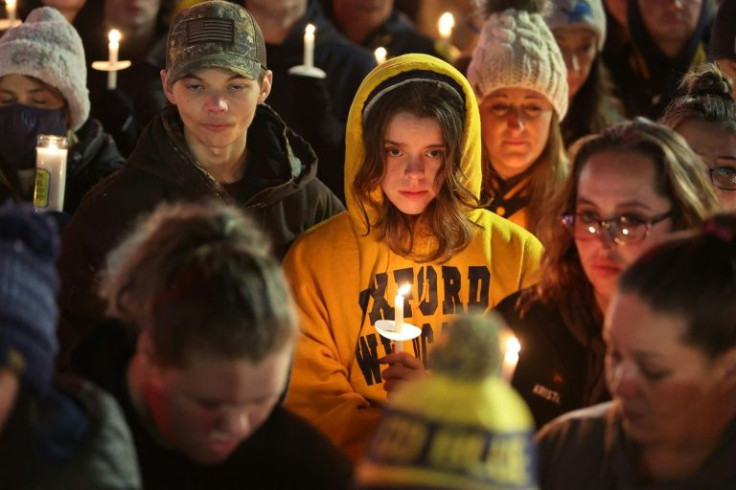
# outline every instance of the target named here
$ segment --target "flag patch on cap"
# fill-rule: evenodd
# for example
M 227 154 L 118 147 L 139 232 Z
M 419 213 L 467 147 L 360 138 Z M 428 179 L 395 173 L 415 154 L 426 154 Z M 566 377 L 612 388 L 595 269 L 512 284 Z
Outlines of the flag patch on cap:
M 191 44 L 207 42 L 216 42 L 233 43 L 235 34 L 234 22 L 232 19 L 210 18 L 191 19 L 187 24 L 187 44 Z

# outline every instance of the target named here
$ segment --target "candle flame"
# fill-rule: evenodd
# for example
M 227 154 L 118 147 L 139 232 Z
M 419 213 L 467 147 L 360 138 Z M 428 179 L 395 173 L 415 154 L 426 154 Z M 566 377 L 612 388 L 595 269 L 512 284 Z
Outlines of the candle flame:
M 453 29 L 455 25 L 455 20 L 453 14 L 449 12 L 444 12 L 440 17 L 438 23 L 438 28 L 440 36 L 444 39 L 448 39 L 451 35 Z
M 120 32 L 116 29 L 112 29 L 111 31 L 110 29 L 108 36 L 109 42 L 114 43 L 118 43 L 122 37 Z
M 514 336 L 510 336 L 506 341 L 506 352 L 511 353 L 518 354 L 521 350 L 521 346 L 519 340 Z
M 316 28 L 313 24 L 309 23 L 311 24 L 307 24 L 305 28 L 305 34 L 310 35 L 314 35 Z
M 383 47 L 379 47 L 375 49 L 374 54 L 377 63 L 380 64 L 386 61 L 387 57 L 387 50 Z
M 397 294 L 404 296 L 405 296 L 411 291 L 411 287 L 410 284 L 405 284 L 398 288 Z

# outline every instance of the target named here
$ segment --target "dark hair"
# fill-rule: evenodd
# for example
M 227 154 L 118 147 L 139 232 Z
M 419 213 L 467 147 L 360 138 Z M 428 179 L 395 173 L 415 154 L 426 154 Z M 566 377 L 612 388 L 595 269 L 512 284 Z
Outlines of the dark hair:
M 660 121 L 667 126 L 676 130 L 682 123 L 693 120 L 717 124 L 731 130 L 736 130 L 736 102 L 733 98 L 733 82 L 719 70 L 716 64 L 708 63 L 685 75 L 680 84 L 676 96 L 668 106 Z
M 157 362 L 166 365 L 181 366 L 191 349 L 204 349 L 220 356 L 246 359 L 256 362 L 281 349 L 291 341 L 297 327 L 289 291 L 277 261 L 271 256 L 267 241 L 254 222 L 235 207 L 218 202 L 199 204 L 163 204 L 147 218 L 110 255 L 100 294 L 108 301 L 108 313 L 126 323 L 148 331 L 152 340 Z
M 646 253 L 621 275 L 619 290 L 624 293 L 635 293 L 655 311 L 667 314 L 672 313 L 685 317 L 687 328 L 682 340 L 686 343 L 697 347 L 710 357 L 714 357 L 736 346 L 736 213 L 716 215 L 706 222 L 698 234 L 665 242 Z
M 365 158 L 357 173 L 353 183 L 353 191 L 369 231 L 373 226 L 381 239 L 385 239 L 390 249 L 403 256 L 412 255 L 417 262 L 445 260 L 468 245 L 472 238 L 474 225 L 467 216 L 467 211 L 479 207 L 479 202 L 473 192 L 462 183 L 465 178 L 461 168 L 462 144 L 466 137 L 464 133 L 464 121 L 465 111 L 461 88 L 451 88 L 449 83 L 430 80 L 413 81 L 399 84 L 384 93 L 380 93 L 381 85 L 374 92 L 374 99 L 365 106 L 363 126 Z M 407 112 L 417 117 L 436 119 L 442 132 L 446 150 L 444 164 L 435 177 L 437 196 L 427 207 L 419 218 L 410 217 L 401 212 L 386 197 L 380 198 L 375 193 L 385 174 L 384 142 L 386 129 L 394 116 L 401 112 Z M 435 240 L 435 246 L 424 255 L 417 254 L 414 250 L 414 242 L 418 233 L 429 233 Z M 378 217 L 375 223 L 370 222 L 367 208 L 372 208 Z
M 565 146 L 568 147 L 580 138 L 591 134 L 595 134 L 616 123 L 615 117 L 616 107 L 619 103 L 612 95 L 612 86 L 608 72 L 605 67 L 600 53 L 596 53 L 589 75 L 572 100 L 566 117 L 560 125 Z
M 672 230 L 692 229 L 702 223 L 718 207 L 717 199 L 707 174 L 698 159 L 681 136 L 666 127 L 640 117 L 608 128 L 599 135 L 591 136 L 584 140 L 573 158 L 571 173 L 547 207 L 537 235 L 546 247 L 540 266 L 540 282 L 523 300 L 523 310 L 536 298 L 549 302 L 558 302 L 565 323 L 579 325 L 599 325 L 602 318 L 594 299 L 592 286 L 584 272 L 573 237 L 561 224 L 561 216 L 573 212 L 576 204 L 579 177 L 586 164 L 596 154 L 604 152 L 635 152 L 646 156 L 654 163 L 656 176 L 656 192 L 672 201 Z
M 495 13 L 503 11 L 507 9 L 513 9 L 526 11 L 530 13 L 542 13 L 545 4 L 545 0 L 474 0 L 480 13 L 486 18 Z

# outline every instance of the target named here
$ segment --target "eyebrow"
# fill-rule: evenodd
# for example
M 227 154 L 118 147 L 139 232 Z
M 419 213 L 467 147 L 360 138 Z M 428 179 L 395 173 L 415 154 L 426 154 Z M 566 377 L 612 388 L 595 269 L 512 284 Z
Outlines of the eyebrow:
M 639 208 L 650 211 L 653 209 L 650 206 L 642 202 L 638 201 L 625 201 L 625 202 L 617 204 L 616 207 L 630 207 Z M 578 197 L 576 201 L 577 204 L 584 204 L 593 206 L 597 208 L 598 207 L 594 202 L 584 198 Z
M 546 100 L 542 95 L 536 94 L 528 94 L 523 97 L 524 100 L 542 100 L 542 101 Z M 491 95 L 487 98 L 491 99 L 498 98 L 508 99 L 510 97 L 506 94 L 497 94 L 493 95 Z
M 254 81 L 254 79 L 238 74 L 235 73 L 227 79 L 230 81 L 237 79 L 241 79 L 245 80 Z M 181 80 L 188 79 L 194 79 L 202 81 L 204 81 L 204 79 L 200 77 L 193 73 L 189 73 L 181 77 Z
M 446 144 L 444 143 L 433 143 L 426 146 L 424 147 L 427 148 L 446 148 Z M 387 139 L 384 139 L 384 144 L 389 144 L 397 146 L 405 146 L 405 143 L 403 143 Z

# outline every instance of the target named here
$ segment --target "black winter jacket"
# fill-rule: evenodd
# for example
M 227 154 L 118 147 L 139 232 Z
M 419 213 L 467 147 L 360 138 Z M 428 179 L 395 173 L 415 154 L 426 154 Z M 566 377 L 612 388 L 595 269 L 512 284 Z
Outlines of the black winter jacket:
M 293 240 L 306 229 L 343 210 L 341 203 L 315 176 L 317 163 L 314 153 L 306 142 L 290 130 L 271 108 L 260 104 L 248 132 L 248 165 L 241 185 L 231 193 L 197 165 L 183 138 L 183 126 L 175 106 L 166 107 L 144 132 L 134 152 L 127 161 L 125 168 L 109 177 L 89 194 L 63 232 L 59 267 L 62 284 L 60 296 L 62 353 L 73 345 L 73 338 L 101 319 L 102 305 L 96 295 L 96 275 L 103 266 L 106 255 L 133 227 L 140 216 L 151 212 L 161 202 L 216 200 L 237 204 L 248 211 L 270 237 L 277 257 L 282 257 Z
M 564 321 L 560 312 L 555 306 L 536 301 L 521 316 L 517 305 L 521 292 L 516 292 L 505 299 L 495 307 L 516 335 L 522 347 L 511 384 L 521 395 L 529 406 L 538 428 L 560 415 L 570 411 L 589 406 L 610 399 L 604 383 L 603 365 L 605 349 L 599 327 L 595 334 L 588 334 L 585 340 L 575 335 Z

